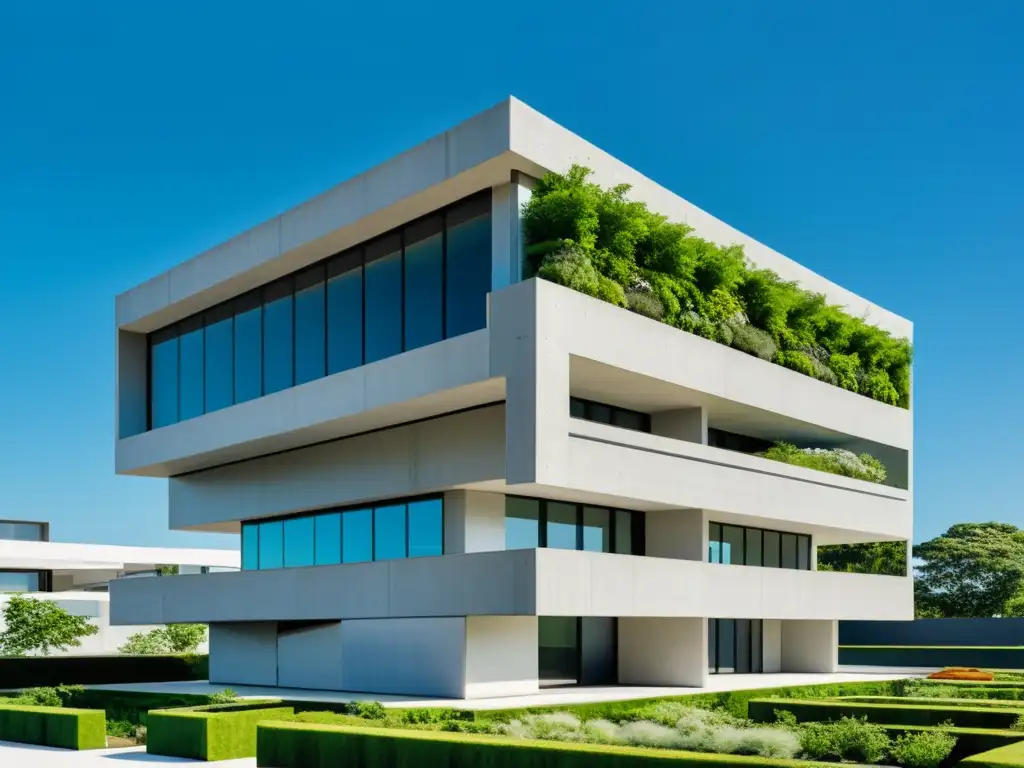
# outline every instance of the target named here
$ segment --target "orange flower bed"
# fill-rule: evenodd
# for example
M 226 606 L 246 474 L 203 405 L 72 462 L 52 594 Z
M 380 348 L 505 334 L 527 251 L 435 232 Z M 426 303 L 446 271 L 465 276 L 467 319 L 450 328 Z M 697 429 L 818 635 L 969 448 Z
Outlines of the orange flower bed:
M 982 681 L 986 682 L 993 681 L 994 677 L 992 673 L 975 668 L 949 667 L 939 671 L 928 675 L 928 679 L 939 680 L 951 680 Z

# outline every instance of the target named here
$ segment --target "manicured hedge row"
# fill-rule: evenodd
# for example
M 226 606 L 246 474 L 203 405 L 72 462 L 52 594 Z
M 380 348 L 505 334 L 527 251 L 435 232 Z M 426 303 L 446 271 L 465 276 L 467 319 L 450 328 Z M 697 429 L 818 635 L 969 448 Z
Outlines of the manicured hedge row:
M 870 704 L 851 701 L 824 701 L 772 699 L 757 699 L 749 701 L 748 710 L 750 719 L 762 722 L 775 722 L 775 710 L 785 710 L 793 713 L 799 722 L 837 720 L 843 717 L 866 717 L 868 721 L 888 725 L 919 725 L 936 726 L 948 721 L 957 727 L 1000 729 L 1009 729 L 1021 715 L 1019 710 L 963 706 L 931 706 L 908 704 Z
M 890 737 L 894 739 L 905 733 L 917 733 L 929 731 L 942 731 L 950 734 L 956 738 L 956 744 L 952 752 L 942 765 L 955 765 L 966 757 L 1024 740 L 1024 731 L 930 726 L 916 726 L 882 725 Z
M 939 697 L 933 698 L 916 696 L 912 698 L 879 696 L 852 696 L 844 698 L 844 701 L 867 704 L 912 704 L 926 706 L 954 706 L 1009 708 L 1014 708 L 1024 715 L 1024 701 L 1009 699 L 998 699 L 976 698 L 967 699 L 952 697 Z
M 147 718 L 147 752 L 153 754 L 210 761 L 252 757 L 256 755 L 256 726 L 259 721 L 278 716 L 291 716 L 295 709 L 281 705 L 280 700 L 266 700 L 187 708 L 150 711 Z
M 958 647 L 953 648 L 882 646 L 839 646 L 839 663 L 843 665 L 885 666 L 904 667 L 938 668 L 952 666 L 1013 669 L 1024 669 L 1024 648 L 980 648 Z
M 476 710 L 473 718 L 478 721 L 507 721 L 528 714 L 538 714 L 548 712 L 569 712 L 584 720 L 604 718 L 663 701 L 677 701 L 705 708 L 721 708 L 738 717 L 748 718 L 748 701 L 774 696 L 778 699 L 831 699 L 855 695 L 889 696 L 899 693 L 903 680 L 872 681 L 825 684 L 701 693 L 674 697 L 660 697 L 576 705 L 557 705 L 497 710 Z
M 54 687 L 60 685 L 78 685 L 202 680 L 208 678 L 208 657 L 203 655 L 133 656 L 116 655 L 112 656 L 24 657 L 0 657 L 0 689 L 15 689 L 33 687 Z
M 827 764 L 803 761 L 579 744 L 549 741 L 533 741 L 445 732 L 341 727 L 295 723 L 263 722 L 257 728 L 257 765 L 266 768 L 392 768 L 396 766 L 442 766 L 448 768 L 613 768 L 682 765 L 701 768 L 816 768 Z
M 77 750 L 105 748 L 106 744 L 106 721 L 103 711 L 48 707 L 0 705 L 0 740 Z
M 967 768 L 1024 768 L 1024 743 L 1019 743 L 1012 744 L 1000 747 L 965 758 L 962 764 Z
M 1008 680 L 978 681 L 956 680 L 934 680 L 925 678 L 914 680 L 915 684 L 922 685 L 951 686 L 959 686 L 967 688 L 992 689 L 1024 689 L 1024 681 Z

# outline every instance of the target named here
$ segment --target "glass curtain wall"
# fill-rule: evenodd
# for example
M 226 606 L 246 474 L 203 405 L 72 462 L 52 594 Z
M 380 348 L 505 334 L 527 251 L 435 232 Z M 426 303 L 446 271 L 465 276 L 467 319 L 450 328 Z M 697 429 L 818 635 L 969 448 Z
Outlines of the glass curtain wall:
M 270 569 L 365 562 L 413 557 L 443 555 L 443 536 L 444 520 L 443 497 L 437 496 L 388 502 L 373 506 L 327 511 L 284 518 L 245 522 L 242 527 L 242 570 Z
M 713 674 L 726 674 L 731 673 L 746 674 L 763 672 L 763 624 L 761 619 L 720 619 L 708 618 L 708 648 L 709 672 Z
M 328 259 L 149 335 L 149 429 L 159 428 L 485 327 L 486 298 L 491 286 L 491 197 L 489 189 Z
M 807 570 L 811 570 L 811 537 L 806 535 L 715 523 L 710 523 L 709 536 L 709 562 L 713 563 Z
M 506 550 L 544 547 L 638 555 L 644 555 L 644 513 L 587 505 L 512 496 L 506 496 L 505 526 L 506 530 Z
M 572 417 L 647 433 L 651 433 L 651 418 L 650 414 L 574 397 L 570 397 L 570 416 Z

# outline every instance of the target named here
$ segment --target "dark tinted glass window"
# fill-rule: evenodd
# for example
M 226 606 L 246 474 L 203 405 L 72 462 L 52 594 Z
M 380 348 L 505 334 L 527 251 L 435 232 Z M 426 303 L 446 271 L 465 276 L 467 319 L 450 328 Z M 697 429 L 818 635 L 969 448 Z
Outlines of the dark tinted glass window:
M 371 561 L 373 557 L 372 539 L 373 535 L 373 509 L 344 512 L 342 518 L 342 534 L 343 562 L 348 563 Z
M 260 397 L 262 393 L 262 307 L 257 296 L 251 294 L 243 299 L 236 311 L 234 322 L 234 402 L 239 403 Z
M 762 622 L 759 618 L 750 621 L 751 627 L 751 672 L 756 673 L 763 673 Z
M 798 569 L 805 570 L 810 570 L 810 537 L 801 534 L 798 539 L 797 565 Z
M 489 196 L 480 196 L 453 208 L 447 213 L 446 304 L 446 338 L 484 328 L 486 324 L 486 298 L 491 286 L 491 225 Z
M 290 281 L 285 281 L 268 288 L 264 298 L 263 319 L 263 394 L 269 394 L 291 387 L 294 383 L 293 356 L 294 309 Z
M 739 619 L 734 621 L 735 631 L 735 673 L 746 674 L 751 673 L 751 655 L 752 649 L 751 626 L 750 620 Z
M 781 567 L 785 568 L 794 569 L 798 568 L 797 547 L 797 538 L 795 534 L 783 533 L 781 542 L 782 546 L 781 563 Z
M 615 510 L 615 547 L 614 551 L 619 554 L 635 554 L 633 535 L 634 515 L 627 511 Z
M 612 407 L 601 403 L 588 403 L 587 416 L 589 420 L 605 424 L 612 424 Z
M 179 347 L 177 335 L 162 339 L 155 333 L 150 351 L 151 379 L 151 421 L 153 429 L 178 422 L 178 371 Z
M 422 500 L 408 503 L 408 519 L 409 557 L 434 556 L 443 554 L 443 504 L 441 499 Z
M 713 673 L 717 673 L 717 630 L 718 620 L 714 619 L 707 619 L 708 629 L 708 664 L 709 672 Z
M 717 621 L 718 669 L 719 673 L 731 673 L 735 671 L 735 621 L 730 619 L 721 619 Z
M 242 567 L 245 570 L 254 570 L 259 568 L 258 536 L 259 530 L 258 524 L 252 523 L 247 523 L 242 525 L 242 539 L 241 543 Z
M 205 333 L 205 411 L 210 412 L 228 407 L 234 403 L 233 362 L 233 316 L 222 310 L 208 315 Z
M 259 569 L 265 569 L 283 568 L 283 522 L 278 521 L 260 523 L 259 542 Z
M 722 525 L 722 564 L 744 565 L 744 532 L 742 528 L 736 526 Z
M 583 547 L 584 551 L 601 552 L 611 552 L 611 522 L 609 510 L 604 508 L 584 507 L 583 512 Z
M 310 516 L 305 516 L 284 521 L 284 567 L 291 567 L 310 566 L 314 564 L 314 518 Z
M 645 415 L 638 412 L 621 409 L 616 409 L 612 415 L 612 422 L 614 426 L 639 431 L 647 431 Z
M 362 256 L 360 251 L 354 251 L 333 259 L 328 268 L 329 278 L 327 288 L 327 318 L 328 372 L 335 373 L 361 366 L 363 361 L 363 283 Z
M 415 349 L 441 340 L 443 331 L 442 324 L 442 266 L 442 235 L 443 223 L 441 217 L 431 217 L 405 228 L 405 272 L 404 276 L 405 322 L 405 349 Z
M 295 308 L 295 384 L 297 385 L 323 377 L 326 372 L 326 317 L 324 271 L 323 267 L 317 267 L 297 276 L 296 281 Z
M 398 559 L 407 557 L 406 542 L 406 506 L 402 504 L 374 508 L 374 560 Z
M 538 670 L 540 680 L 549 685 L 554 684 L 559 685 L 574 684 L 578 682 L 580 655 L 579 623 L 575 617 L 538 617 L 538 628 L 539 661 Z
M 194 328 L 182 333 L 179 341 L 180 347 L 180 376 L 179 419 L 184 420 L 201 415 L 204 411 L 204 350 L 202 326 L 196 320 Z
M 779 567 L 780 563 L 780 534 L 776 532 L 768 531 L 763 532 L 763 565 L 766 567 Z
M 761 530 L 749 528 L 746 531 L 746 564 L 750 566 L 762 566 L 762 542 L 763 534 Z
M 577 549 L 577 529 L 576 506 L 558 502 L 548 502 L 546 506 L 547 510 L 547 537 L 546 546 L 550 548 Z
M 338 564 L 342 562 L 341 549 L 341 513 L 326 513 L 315 516 L 315 565 L 321 565 Z
M 538 500 L 507 496 L 505 524 L 506 528 L 506 550 L 536 548 L 540 546 L 539 531 L 539 514 L 540 504 Z
M 570 398 L 570 416 L 574 418 L 585 418 L 585 402 L 577 398 Z
M 402 265 L 400 239 L 397 235 L 391 235 L 371 243 L 366 250 L 365 283 L 365 342 L 366 362 L 370 363 L 402 352 Z

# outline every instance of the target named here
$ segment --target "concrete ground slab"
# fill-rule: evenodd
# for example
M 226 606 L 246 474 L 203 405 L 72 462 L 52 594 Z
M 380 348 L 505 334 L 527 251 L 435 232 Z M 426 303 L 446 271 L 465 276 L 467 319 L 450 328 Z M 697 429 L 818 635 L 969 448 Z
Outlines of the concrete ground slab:
M 790 673 L 768 674 L 711 675 L 705 688 L 620 686 L 577 686 L 543 689 L 536 694 L 480 699 L 442 699 L 406 696 L 253 686 L 227 686 L 199 681 L 141 684 L 116 684 L 87 686 L 96 689 L 157 693 L 210 695 L 230 687 L 242 698 L 282 698 L 299 701 L 331 703 L 344 703 L 354 701 L 377 701 L 388 708 L 419 707 L 453 707 L 466 709 L 483 710 L 525 707 L 569 705 L 686 695 L 720 691 L 761 689 L 789 686 L 899 679 L 926 674 L 927 671 L 895 670 L 876 668 L 847 668 L 835 674 L 804 674 Z
M 186 759 L 146 754 L 144 747 L 79 751 L 59 749 L 0 741 L 0 766 L 15 768 L 116 768 L 120 766 L 143 765 L 154 766 L 180 764 L 197 764 L 203 762 Z M 236 760 L 217 762 L 218 767 L 229 768 L 253 768 L 257 765 L 254 757 Z

